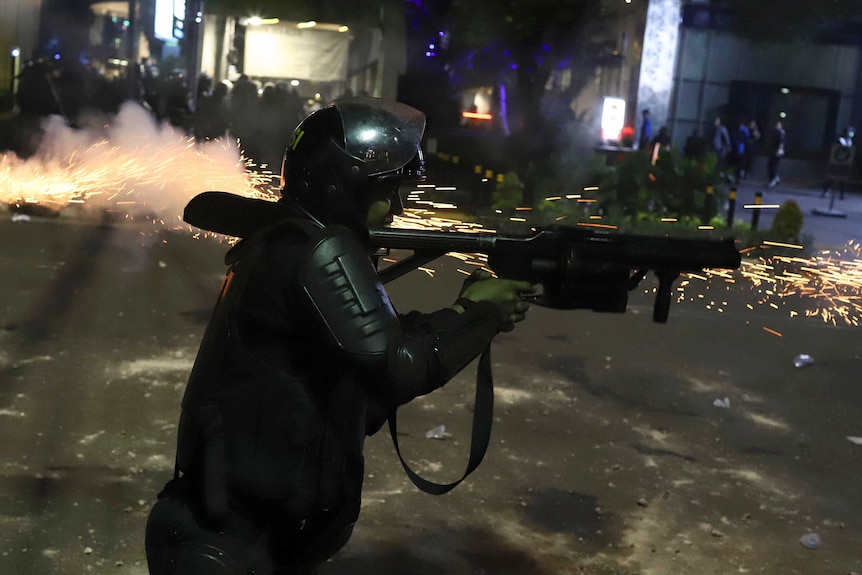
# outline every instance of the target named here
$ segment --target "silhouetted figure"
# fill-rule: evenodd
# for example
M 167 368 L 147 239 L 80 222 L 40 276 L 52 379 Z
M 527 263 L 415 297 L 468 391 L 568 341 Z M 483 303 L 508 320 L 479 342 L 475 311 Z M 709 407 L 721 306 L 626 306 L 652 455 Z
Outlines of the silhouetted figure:
M 55 83 L 55 72 L 53 67 L 43 60 L 35 60 L 27 63 L 19 74 L 19 81 L 17 97 L 17 103 L 21 114 L 27 116 L 44 116 L 58 114 L 63 114 L 61 99 Z
M 254 145 L 253 136 L 256 126 L 255 122 L 258 111 L 259 98 L 257 86 L 246 75 L 242 75 L 235 84 L 230 95 L 230 112 L 231 135 L 240 141 L 240 146 L 246 156 L 255 157 L 257 153 Z
M 647 108 L 642 111 L 642 120 L 639 138 L 639 148 L 643 150 L 647 148 L 652 137 L 652 132 L 650 116 L 650 112 Z
M 735 176 L 737 181 L 741 181 L 748 175 L 745 166 L 745 160 L 750 138 L 750 131 L 744 119 L 739 121 L 739 123 L 734 135 L 733 140 L 731 158 L 731 162 L 735 169 Z
M 786 134 L 781 121 L 777 121 L 771 134 L 770 149 L 770 154 L 767 166 L 767 174 L 769 181 L 768 187 L 773 188 L 780 182 L 780 178 L 778 174 L 778 168 L 781 160 L 785 154 L 785 144 Z
M 226 84 L 220 82 L 213 88 L 212 93 L 199 95 L 195 115 L 195 138 L 199 141 L 226 137 L 229 127 L 229 123 L 227 103 L 228 89 Z
M 653 139 L 650 142 L 649 146 L 652 151 L 657 144 L 666 149 L 670 149 L 672 145 L 672 140 L 669 132 L 667 126 L 662 126 L 659 131 Z
M 172 74 L 168 78 L 163 87 L 163 91 L 161 99 L 162 118 L 166 119 L 173 126 L 185 130 L 190 127 L 190 119 L 192 115 L 190 107 L 190 94 L 185 77 L 181 74 Z
M 843 131 L 841 135 L 838 139 L 838 143 L 845 148 L 849 148 L 854 146 L 855 128 L 852 126 L 847 126 Z
M 753 172 L 753 165 L 756 154 L 756 149 L 761 139 L 761 134 L 757 122 L 753 120 L 751 120 L 748 125 L 748 139 L 743 157 L 743 167 L 746 177 L 750 176 Z
M 724 168 L 727 163 L 727 156 L 732 152 L 732 144 L 728 129 L 724 126 L 720 117 L 715 117 L 714 124 L 712 142 L 712 148 L 718 159 L 718 164 L 720 168 Z
M 708 146 L 706 139 L 701 136 L 698 129 L 696 127 L 686 141 L 683 150 L 684 156 L 687 158 L 702 160 L 707 152 Z

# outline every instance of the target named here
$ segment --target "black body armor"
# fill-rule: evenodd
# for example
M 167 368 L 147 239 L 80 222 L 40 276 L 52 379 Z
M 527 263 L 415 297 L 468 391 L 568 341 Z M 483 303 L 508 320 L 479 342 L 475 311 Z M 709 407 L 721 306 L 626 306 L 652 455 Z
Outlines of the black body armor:
M 289 219 L 237 244 L 225 257 L 230 267 L 199 351 L 183 400 L 179 429 L 176 480 L 161 494 L 148 526 L 147 551 L 152 575 L 180 575 L 170 566 L 213 564 L 213 570 L 199 575 L 234 575 L 225 564 L 264 575 L 272 567 L 289 566 L 300 573 L 325 560 L 346 543 L 359 513 L 364 466 L 362 450 L 365 435 L 377 431 L 396 407 L 441 386 L 484 350 L 504 323 L 496 306 L 485 302 L 473 305 L 461 315 L 449 308 L 430 314 L 414 313 L 399 317 L 393 309 L 364 247 L 353 233 L 337 226 L 317 227 L 308 220 Z M 177 526 L 189 538 L 171 539 L 163 533 Z M 212 533 L 235 533 L 237 539 L 218 539 Z M 218 563 L 214 558 L 240 555 Z

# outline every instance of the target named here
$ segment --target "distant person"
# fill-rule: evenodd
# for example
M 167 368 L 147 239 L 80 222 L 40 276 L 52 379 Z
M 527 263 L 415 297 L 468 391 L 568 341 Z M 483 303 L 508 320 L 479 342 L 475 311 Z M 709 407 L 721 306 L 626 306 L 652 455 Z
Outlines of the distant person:
M 289 130 L 286 131 L 292 134 L 293 129 L 305 116 L 303 112 L 304 101 L 295 86 L 288 91 L 285 104 L 288 110 L 285 115 L 286 120 L 290 126 Z
M 196 140 L 200 141 L 217 139 L 225 137 L 229 128 L 228 91 L 228 86 L 223 82 L 218 82 L 214 87 L 211 93 L 204 93 L 198 96 L 197 108 L 194 115 L 194 131 Z
M 650 112 L 647 108 L 642 111 L 642 121 L 639 138 L 639 149 L 647 149 L 652 138 L 652 132 L 650 116 Z
M 254 139 L 255 121 L 258 113 L 259 101 L 258 89 L 248 76 L 243 74 L 237 81 L 231 91 L 229 107 L 230 111 L 230 125 L 231 135 L 240 142 L 240 146 L 246 156 L 254 158 L 258 155 Z
M 40 117 L 52 115 L 63 115 L 61 99 L 55 83 L 56 76 L 54 68 L 46 61 L 40 59 L 27 62 L 22 69 L 18 77 L 18 91 L 16 95 L 18 107 L 22 115 L 27 116 Z
M 306 116 L 311 114 L 324 108 L 324 106 L 322 102 L 322 98 L 318 96 L 314 98 L 308 98 L 303 105 L 303 112 Z
M 167 79 L 163 86 L 160 101 L 159 117 L 167 120 L 171 126 L 185 130 L 191 126 L 188 125 L 193 118 L 190 105 L 191 97 L 191 93 L 187 84 L 186 79 L 182 74 L 172 73 Z
M 745 164 L 745 160 L 750 138 L 750 132 L 748 126 L 744 120 L 740 120 L 738 126 L 734 135 L 734 139 L 732 153 L 732 162 L 736 170 L 736 180 L 739 181 L 743 180 L 747 177 L 747 173 Z
M 773 188 L 780 182 L 780 178 L 778 174 L 779 163 L 785 154 L 785 146 L 786 134 L 781 121 L 777 121 L 771 135 L 770 146 L 770 154 L 767 166 L 767 174 L 769 181 L 768 187 Z
M 716 117 L 714 121 L 714 126 L 712 142 L 712 147 L 718 159 L 718 164 L 721 169 L 726 165 L 728 155 L 731 151 L 731 141 L 729 133 L 725 125 L 724 126 L 720 117 Z
M 757 122 L 753 120 L 751 120 L 748 125 L 748 139 L 742 161 L 743 167 L 746 177 L 750 176 L 753 172 L 753 165 L 757 146 L 761 139 L 761 134 Z
M 851 150 L 854 146 L 855 128 L 852 126 L 847 126 L 842 132 L 837 141 L 838 145 L 844 149 L 839 151 L 843 154 L 842 155 L 846 154 L 845 158 L 851 158 L 851 163 L 855 163 L 855 159 L 852 159 L 852 155 Z M 844 191 L 843 186 L 839 186 L 840 192 L 840 199 L 844 200 Z M 830 187 L 827 185 L 822 192 L 821 197 L 825 197 Z M 832 156 L 830 159 L 830 165 L 835 160 L 841 156 Z M 852 172 L 855 168 L 851 165 L 850 169 Z
M 683 150 L 684 155 L 686 158 L 702 160 L 707 151 L 707 142 L 705 138 L 701 136 L 699 131 L 696 127 L 686 140 Z
M 849 126 L 844 129 L 841 136 L 838 139 L 838 143 L 842 146 L 846 148 L 850 148 L 854 146 L 855 128 L 851 126 Z
M 662 126 L 656 136 L 650 140 L 649 147 L 652 153 L 653 151 L 654 153 L 656 145 L 660 146 L 662 149 L 669 150 L 672 144 L 672 140 L 667 127 L 666 126 Z

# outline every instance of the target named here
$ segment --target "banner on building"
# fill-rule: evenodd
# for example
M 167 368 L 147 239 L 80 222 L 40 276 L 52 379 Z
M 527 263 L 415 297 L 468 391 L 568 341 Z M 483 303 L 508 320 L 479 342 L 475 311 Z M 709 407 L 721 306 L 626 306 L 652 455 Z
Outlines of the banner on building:
M 296 23 L 280 23 L 272 25 L 250 26 L 246 29 L 245 40 L 244 73 L 251 77 L 279 78 L 304 80 L 318 82 L 342 81 L 346 78 L 350 35 L 335 31 L 297 28 Z

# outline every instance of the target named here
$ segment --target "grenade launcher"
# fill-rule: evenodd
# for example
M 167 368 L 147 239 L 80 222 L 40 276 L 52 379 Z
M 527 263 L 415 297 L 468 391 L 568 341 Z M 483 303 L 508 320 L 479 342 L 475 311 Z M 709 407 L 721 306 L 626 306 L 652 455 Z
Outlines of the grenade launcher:
M 667 321 L 671 300 L 673 282 L 683 273 L 709 268 L 738 269 L 742 260 L 731 239 L 690 239 L 626 234 L 608 230 L 584 227 L 552 226 L 538 229 L 530 236 L 512 236 L 494 233 L 475 233 L 398 229 L 378 229 L 368 231 L 372 247 L 385 250 L 411 250 L 413 254 L 379 271 L 382 283 L 391 281 L 449 252 L 487 254 L 489 267 L 501 278 L 529 281 L 541 290 L 528 298 L 538 305 L 559 309 L 589 309 L 602 312 L 625 312 L 629 294 L 651 269 L 659 280 L 652 318 L 661 324 Z M 244 197 L 223 192 L 204 192 L 193 198 L 185 208 L 183 220 L 205 230 L 242 238 L 288 217 L 297 217 L 298 213 L 282 203 Z
M 688 239 L 626 234 L 592 228 L 553 226 L 537 229 L 532 235 L 523 237 L 494 234 L 395 229 L 370 230 L 371 244 L 378 248 L 412 250 L 413 254 L 381 270 L 380 277 L 386 283 L 448 252 L 481 253 L 488 255 L 488 265 L 499 277 L 526 281 L 541 286 L 541 292 L 529 297 L 538 305 L 559 309 L 589 309 L 601 312 L 625 312 L 629 291 L 635 288 L 651 269 L 657 277 L 658 284 L 653 313 L 653 320 L 662 324 L 667 321 L 671 299 L 672 284 L 681 273 L 709 268 L 737 269 L 742 261 L 732 239 Z

